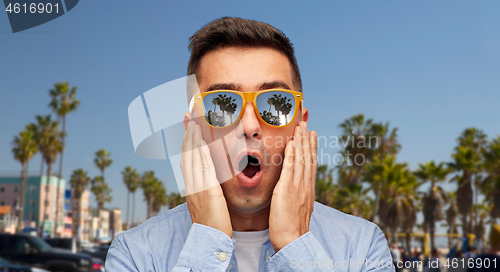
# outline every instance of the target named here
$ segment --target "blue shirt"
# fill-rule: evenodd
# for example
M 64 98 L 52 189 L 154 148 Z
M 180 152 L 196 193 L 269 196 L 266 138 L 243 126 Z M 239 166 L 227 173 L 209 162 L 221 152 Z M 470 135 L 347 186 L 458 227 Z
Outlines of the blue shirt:
M 152 218 L 138 226 L 116 236 L 108 252 L 105 267 L 106 272 L 126 272 L 130 271 L 157 272 L 176 271 L 180 272 L 217 271 L 237 271 L 237 261 L 233 253 L 237 243 L 222 231 L 200 224 L 193 224 L 186 203 Z M 263 244 L 260 256 L 259 271 L 375 271 L 380 272 L 395 271 L 386 238 L 378 226 L 364 219 L 343 213 L 337 210 L 315 202 L 310 224 L 309 231 L 275 253 L 269 239 Z

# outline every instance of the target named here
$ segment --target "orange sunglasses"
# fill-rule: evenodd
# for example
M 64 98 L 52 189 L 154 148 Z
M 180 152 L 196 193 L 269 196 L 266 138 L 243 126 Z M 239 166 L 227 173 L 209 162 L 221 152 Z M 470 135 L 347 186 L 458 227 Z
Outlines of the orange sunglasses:
M 242 92 L 227 90 L 221 90 L 208 92 L 194 95 L 189 105 L 190 113 L 194 108 L 194 103 L 198 105 L 199 110 L 203 115 L 205 121 L 210 127 L 221 128 L 229 127 L 238 121 L 243 114 L 242 108 L 246 105 L 247 101 L 252 101 L 256 115 L 265 123 L 273 127 L 284 127 L 293 122 L 296 117 L 298 109 L 297 104 L 302 110 L 303 104 L 303 93 L 284 89 L 272 89 L 255 92 Z

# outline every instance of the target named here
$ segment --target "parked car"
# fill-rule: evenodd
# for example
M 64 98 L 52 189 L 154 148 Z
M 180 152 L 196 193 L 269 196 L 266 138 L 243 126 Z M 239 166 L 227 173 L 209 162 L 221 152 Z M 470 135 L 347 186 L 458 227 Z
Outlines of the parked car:
M 77 243 L 75 238 L 45 238 L 44 241 L 48 243 L 51 247 L 56 248 L 68 250 L 68 251 L 73 253 L 77 253 Z
M 95 247 L 90 248 L 86 248 L 82 249 L 82 253 L 88 254 L 94 258 L 97 258 L 103 260 L 103 262 L 105 262 L 107 253 L 109 249 L 110 245 L 110 243 L 106 243 Z
M 78 251 L 81 251 L 85 248 L 90 248 L 94 247 L 94 244 L 86 240 L 78 240 L 77 243 Z
M 92 259 L 89 255 L 72 253 L 62 250 L 58 250 L 53 248 L 43 240 L 37 237 L 21 234 L 10 234 L 0 233 L 0 256 L 15 264 L 29 265 L 46 269 L 50 271 L 81 272 L 88 272 L 92 271 L 93 265 Z
M 13 264 L 6 260 L 0 257 L 0 271 L 3 272 L 32 272 L 31 268 L 28 266 L 17 265 Z
M 103 272 L 105 271 L 104 266 L 104 261 L 101 259 L 93 258 L 93 271 L 98 272 Z

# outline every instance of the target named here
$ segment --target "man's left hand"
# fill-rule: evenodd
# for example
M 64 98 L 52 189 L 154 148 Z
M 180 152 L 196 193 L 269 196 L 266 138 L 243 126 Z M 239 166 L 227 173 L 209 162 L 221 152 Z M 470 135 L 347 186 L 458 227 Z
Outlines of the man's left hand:
M 317 158 L 317 133 L 314 131 L 308 132 L 307 123 L 303 121 L 294 129 L 294 139 L 288 142 L 285 150 L 282 170 L 280 178 L 273 192 L 271 203 L 269 225 L 269 237 L 273 247 L 276 252 L 309 231 L 309 225 L 312 212 L 314 207 L 316 174 L 318 165 Z

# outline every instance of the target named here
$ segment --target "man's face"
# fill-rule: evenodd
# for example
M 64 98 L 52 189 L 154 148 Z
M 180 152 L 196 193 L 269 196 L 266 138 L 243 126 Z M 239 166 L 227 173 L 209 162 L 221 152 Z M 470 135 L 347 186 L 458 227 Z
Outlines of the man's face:
M 300 110 L 300 105 L 295 120 L 290 125 L 281 128 L 271 127 L 259 119 L 254 110 L 252 101 L 248 101 L 243 107 L 243 112 L 240 122 L 226 128 L 213 128 L 212 132 L 205 122 L 197 122 L 202 128 L 204 140 L 208 143 L 212 143 L 212 133 L 216 139 L 224 138 L 229 157 L 237 161 L 232 163 L 236 176 L 228 175 L 231 171 L 225 149 L 223 145 L 209 145 L 216 170 L 218 179 L 221 184 L 229 209 L 241 213 L 255 213 L 269 206 L 273 190 L 280 176 L 286 143 L 292 139 L 294 129 L 301 120 L 307 121 L 308 116 L 307 109 Z M 253 92 L 270 89 L 287 89 L 294 90 L 292 69 L 288 58 L 277 50 L 266 48 L 229 47 L 212 51 L 203 56 L 200 62 L 197 75 L 200 92 L 220 90 L 232 90 L 244 92 Z M 255 156 L 260 163 L 249 166 L 240 162 L 242 154 Z M 196 106 L 192 116 L 201 116 Z M 248 157 L 244 156 L 244 163 Z

